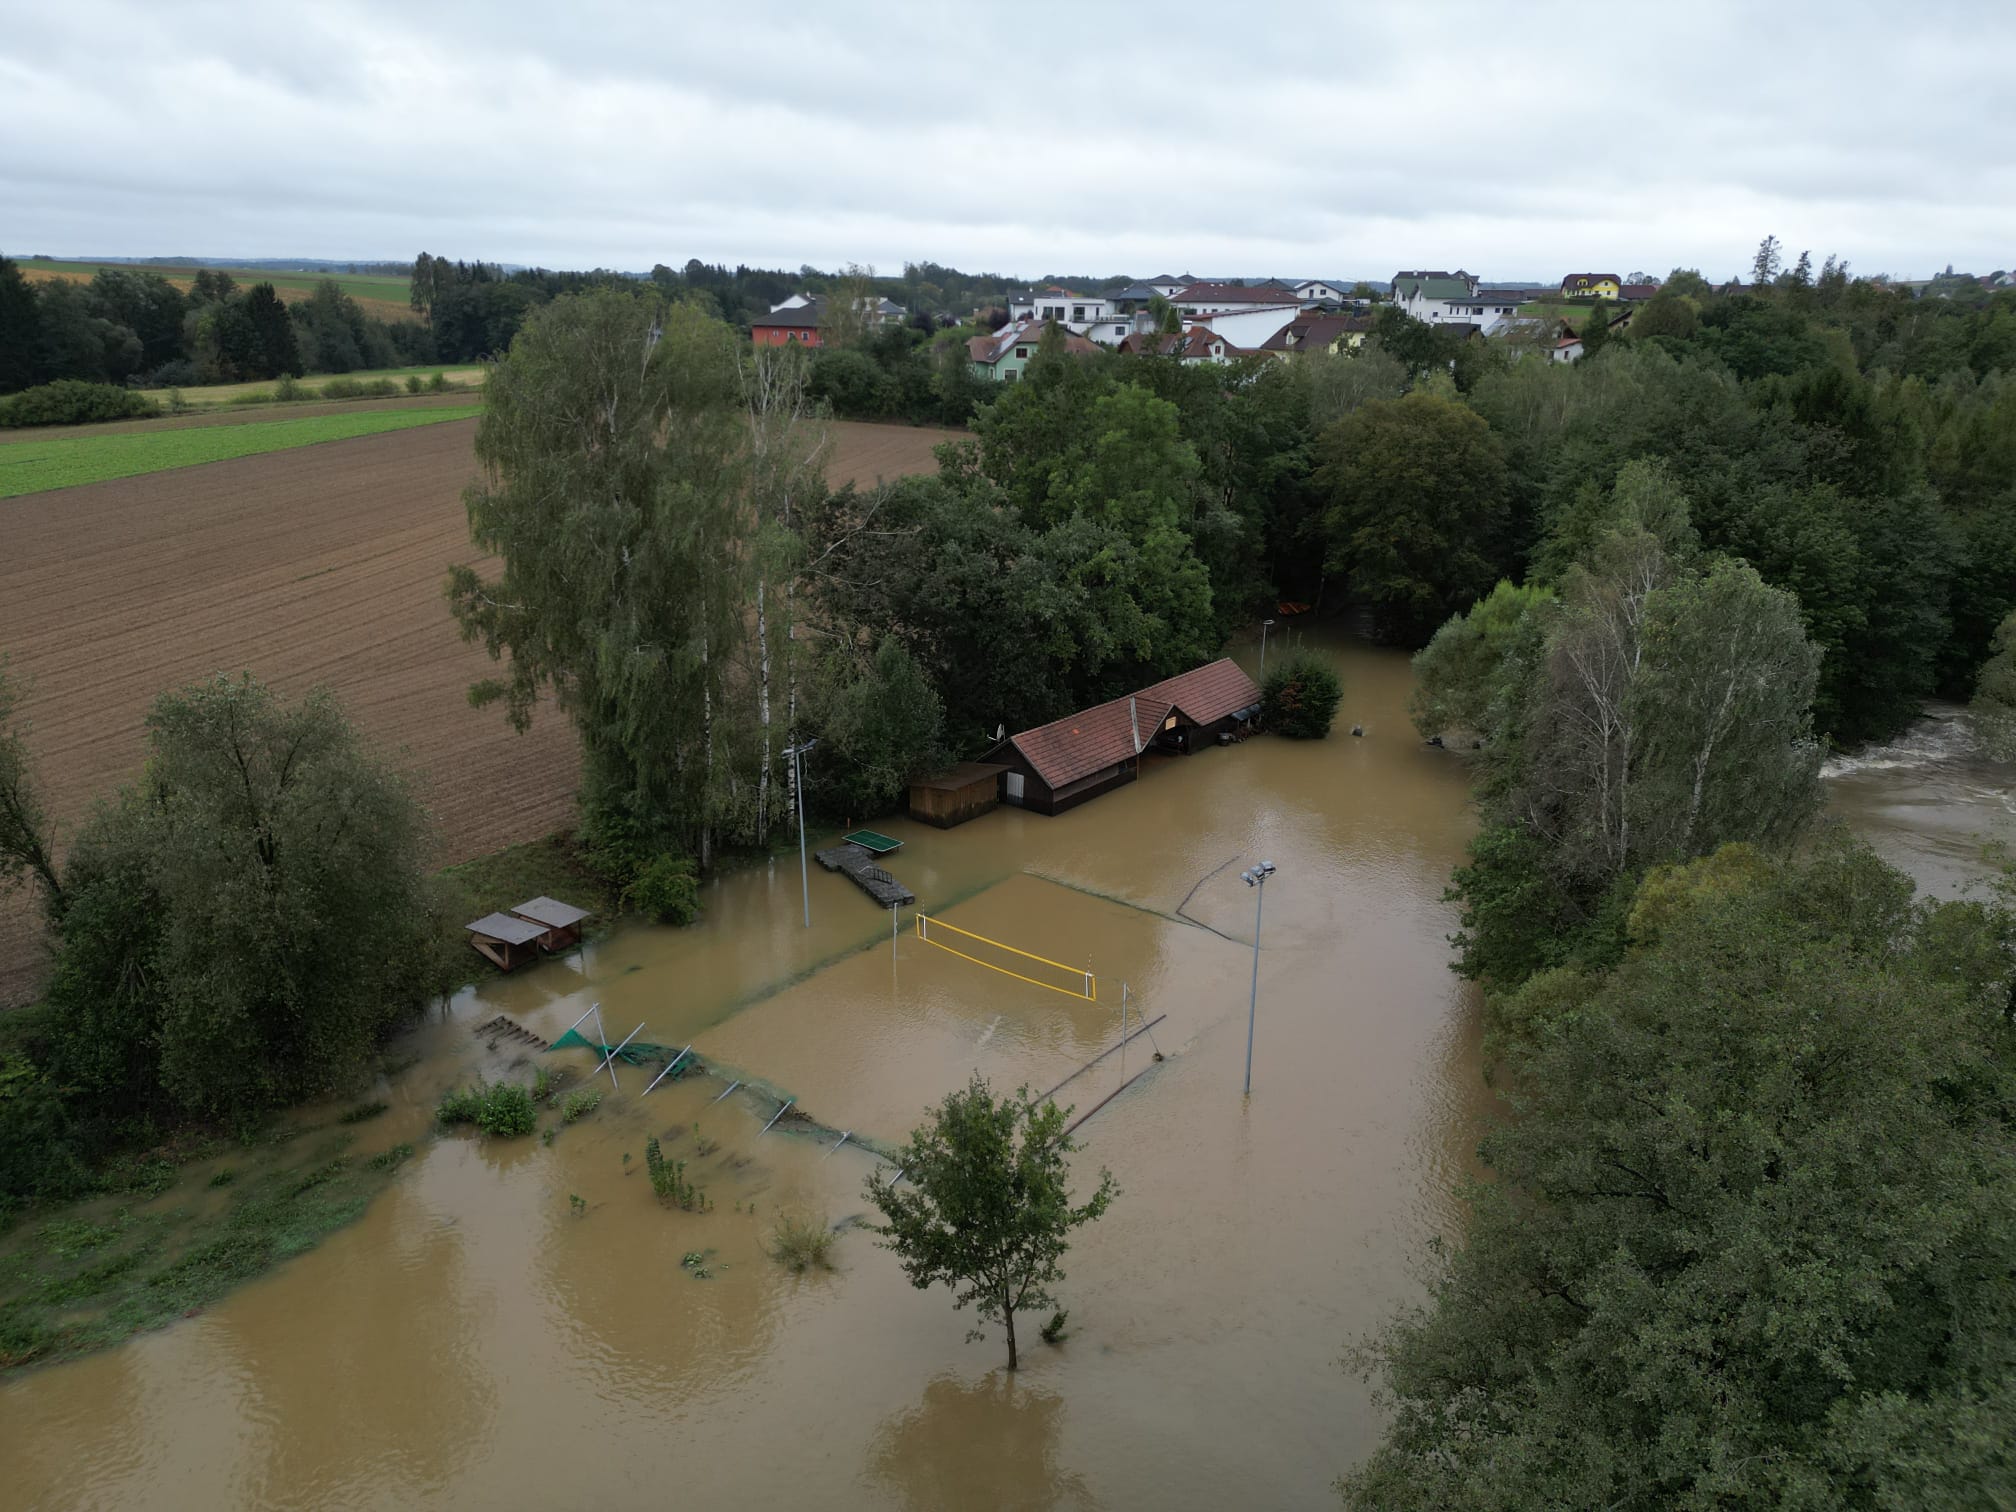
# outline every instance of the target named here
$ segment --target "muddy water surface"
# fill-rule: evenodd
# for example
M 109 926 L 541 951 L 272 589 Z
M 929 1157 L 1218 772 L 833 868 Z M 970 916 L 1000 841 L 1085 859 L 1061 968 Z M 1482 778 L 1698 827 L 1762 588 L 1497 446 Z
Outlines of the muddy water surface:
M 0 1504 L 57 1507 L 470 1507 L 709 1505 L 741 1507 L 1277 1507 L 1330 1505 L 1329 1480 L 1372 1445 L 1380 1422 L 1364 1388 L 1336 1364 L 1341 1349 L 1416 1294 L 1422 1244 L 1457 1221 L 1453 1197 L 1486 1112 L 1473 996 L 1447 972 L 1445 880 L 1469 830 L 1461 761 L 1421 747 L 1404 718 L 1409 669 L 1401 656 L 1341 645 L 1347 695 L 1335 737 L 1309 746 L 1269 739 L 1151 764 L 1139 782 L 1056 819 L 1001 810 L 948 833 L 888 820 L 905 845 L 888 863 L 934 917 L 1063 963 L 1024 969 L 1060 984 L 1094 972 L 1096 1003 L 983 969 L 903 932 L 844 880 L 812 868 L 812 930 L 802 928 L 796 864 L 725 878 L 697 929 L 622 931 L 576 958 L 487 983 L 413 1037 L 420 1060 L 379 1092 L 395 1109 L 361 1130 L 359 1154 L 408 1139 L 420 1152 L 357 1225 L 203 1315 L 103 1354 L 0 1387 Z M 1081 1182 L 1110 1167 L 1123 1194 L 1067 1260 L 1071 1337 L 1053 1349 L 1025 1319 L 1024 1370 L 1010 1378 L 998 1335 L 970 1345 L 944 1291 L 917 1293 L 865 1233 L 843 1233 L 832 1272 L 793 1277 L 763 1253 L 774 1217 L 793 1210 L 842 1222 L 863 1211 L 862 1178 L 930 1103 L 978 1069 L 999 1084 L 1047 1087 L 1117 1040 L 1124 1012 L 1161 1021 L 1058 1094 L 1084 1110 L 1139 1075 L 1082 1129 Z M 544 1143 L 435 1134 L 430 1107 L 451 1082 L 590 1062 L 471 1033 L 500 1012 L 551 1038 L 594 1001 L 611 1033 L 698 1047 L 716 1073 L 643 1092 L 646 1075 L 627 1067 L 598 1111 Z M 669 1212 L 653 1201 L 640 1165 L 652 1133 L 707 1191 L 712 1212 Z M 1256 899 L 1237 874 L 1262 858 L 1280 868 L 1266 889 L 1252 1099 L 1241 1098 Z M 785 1096 L 811 1117 L 758 1136 Z
M 1971 893 L 1997 867 L 1997 853 L 2016 845 L 2016 763 L 1989 759 L 1975 735 L 1970 714 L 1955 705 L 1935 705 L 1899 739 L 1832 759 L 1823 768 L 1830 814 L 1846 824 L 1889 862 L 1912 875 L 1923 891 L 1946 898 Z

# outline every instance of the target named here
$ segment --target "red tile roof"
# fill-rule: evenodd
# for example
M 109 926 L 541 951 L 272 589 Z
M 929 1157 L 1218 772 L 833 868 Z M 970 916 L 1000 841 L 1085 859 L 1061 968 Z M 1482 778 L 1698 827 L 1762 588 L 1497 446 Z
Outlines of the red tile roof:
M 1261 694 L 1252 679 L 1228 657 L 1142 689 L 1137 697 L 1144 701 L 1167 703 L 1196 723 L 1209 724 L 1259 702 Z
M 1278 305 L 1299 303 L 1292 291 L 1285 288 L 1204 282 L 1190 285 L 1173 296 L 1176 304 L 1195 303 Z
M 1009 738 L 1039 777 L 1053 790 L 1130 759 L 1151 740 L 1171 707 L 1168 702 L 1137 695 L 1116 699 Z

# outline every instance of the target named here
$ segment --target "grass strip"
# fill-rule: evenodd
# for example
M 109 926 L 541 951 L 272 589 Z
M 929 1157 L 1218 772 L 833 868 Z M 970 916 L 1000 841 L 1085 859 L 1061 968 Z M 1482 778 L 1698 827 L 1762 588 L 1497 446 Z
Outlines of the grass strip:
M 26 441 L 0 446 L 0 499 L 340 440 L 469 418 L 481 413 L 479 405 L 411 410 L 385 410 L 171 430 L 128 432 Z
M 0 1240 L 0 1378 L 16 1370 L 81 1355 L 205 1309 L 241 1284 L 300 1254 L 358 1217 L 413 1151 L 404 1144 L 362 1160 L 345 1151 L 343 1137 L 230 1184 L 220 1212 L 168 1206 L 151 1196 L 112 1205 L 98 1199 L 42 1217 L 28 1216 Z

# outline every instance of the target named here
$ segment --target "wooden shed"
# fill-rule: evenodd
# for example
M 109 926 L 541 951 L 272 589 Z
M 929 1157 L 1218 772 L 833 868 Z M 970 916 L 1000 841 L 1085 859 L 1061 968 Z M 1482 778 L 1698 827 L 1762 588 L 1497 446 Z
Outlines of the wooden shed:
M 1000 763 L 965 762 L 939 773 L 912 781 L 909 787 L 908 810 L 910 817 L 941 828 L 949 828 L 965 822 L 997 806 L 1000 800 L 1001 774 L 1009 769 Z
M 1002 798 L 1005 803 L 1053 816 L 1137 777 L 1140 753 L 1155 737 L 1170 712 L 1170 703 L 1131 694 L 1010 737 L 996 753 L 1007 766 L 1002 775 Z
M 508 972 L 538 958 L 538 942 L 545 931 L 543 925 L 500 912 L 494 912 L 466 926 L 473 947 L 501 970 Z
M 589 911 L 543 895 L 511 908 L 512 916 L 540 925 L 544 931 L 537 942 L 540 949 L 549 953 L 563 951 L 579 944 L 581 937 L 581 923 L 590 916 Z
M 1202 747 L 1217 743 L 1222 736 L 1232 735 L 1258 716 L 1261 699 L 1257 684 L 1228 657 L 1142 689 L 1137 696 L 1143 701 L 1170 705 L 1152 741 L 1156 748 L 1189 754 Z

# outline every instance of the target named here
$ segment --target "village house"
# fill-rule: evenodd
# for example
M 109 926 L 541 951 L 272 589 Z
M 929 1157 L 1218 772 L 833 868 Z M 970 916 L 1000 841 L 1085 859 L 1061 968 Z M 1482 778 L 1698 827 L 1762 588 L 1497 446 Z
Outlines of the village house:
M 1565 276 L 1562 280 L 1559 292 L 1561 298 L 1618 300 L 1624 282 L 1618 275 L 1610 273 L 1577 273 Z
M 1025 320 L 1009 324 L 991 335 L 973 337 L 968 339 L 969 369 L 975 377 L 992 382 L 1007 383 L 1019 381 L 1035 356 L 1044 334 L 1046 322 Z M 1080 355 L 1093 354 L 1099 350 L 1089 340 L 1059 326 L 1063 352 Z
M 1410 317 L 1428 324 L 1472 321 L 1468 308 L 1478 291 L 1478 278 L 1460 269 L 1453 273 L 1438 271 L 1402 271 L 1393 276 L 1393 301 Z
M 1292 353 L 1320 351 L 1334 353 L 1359 348 L 1372 331 L 1374 323 L 1370 315 L 1304 314 L 1275 333 L 1262 343 L 1259 350 L 1271 354 L 1285 356 Z
M 1044 290 L 1019 292 L 1008 297 L 1009 322 L 1027 321 L 1052 322 L 1069 331 L 1104 345 L 1115 346 L 1135 328 L 1131 313 L 1123 311 L 1115 297 L 1100 295 L 1081 295 L 1057 285 Z
M 821 329 L 825 307 L 823 298 L 794 294 L 765 314 L 751 319 L 751 335 L 755 344 L 779 346 L 793 343 L 816 348 L 824 345 Z M 863 313 L 868 324 L 883 326 L 899 324 L 905 317 L 905 308 L 885 298 L 875 297 L 864 301 Z
M 1200 323 L 1189 326 L 1181 333 L 1134 333 L 1120 343 L 1119 350 L 1124 354 L 1136 355 L 1149 353 L 1175 357 L 1184 364 L 1225 363 L 1245 353 L 1207 325 Z

